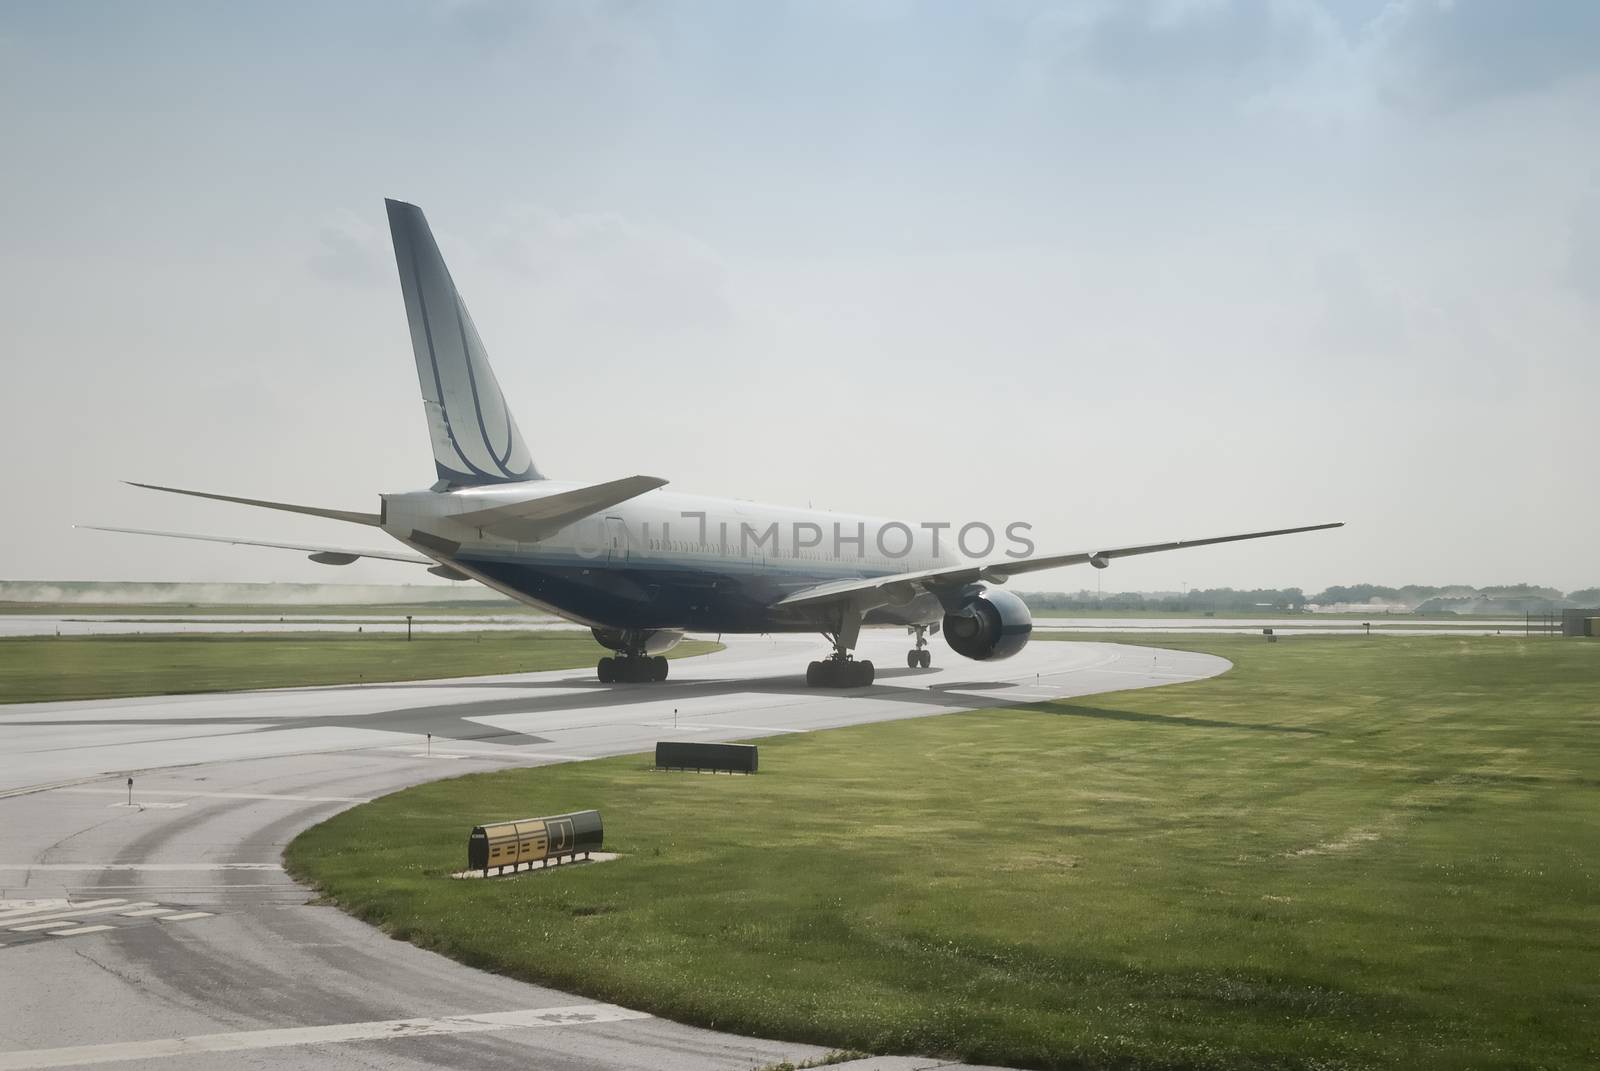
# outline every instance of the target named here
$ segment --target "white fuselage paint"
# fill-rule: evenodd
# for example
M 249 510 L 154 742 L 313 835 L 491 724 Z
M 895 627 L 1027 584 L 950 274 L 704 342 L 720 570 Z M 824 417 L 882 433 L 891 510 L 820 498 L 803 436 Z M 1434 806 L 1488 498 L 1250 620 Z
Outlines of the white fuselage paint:
M 689 570 L 749 583 L 752 579 L 777 596 L 832 580 L 879 576 L 961 565 L 972 560 L 960 550 L 958 525 L 934 527 L 877 517 L 785 507 L 742 500 L 655 490 L 593 514 L 535 542 L 517 542 L 455 520 L 462 514 L 584 488 L 585 484 L 560 481 L 540 481 L 438 492 L 426 491 L 384 495 L 383 529 L 397 540 L 510 596 L 582 624 L 606 627 L 617 623 L 587 615 L 581 607 L 540 598 L 538 594 L 472 564 L 473 559 L 489 556 L 525 564 L 531 569 L 571 564 L 597 573 L 625 570 Z M 937 599 L 922 595 L 896 615 L 895 624 L 932 624 L 944 614 Z M 437 543 L 417 539 L 418 532 L 461 546 L 455 553 L 442 551 Z M 983 556 L 991 558 L 1005 549 L 1005 534 L 997 531 L 995 546 Z M 786 626 L 743 628 L 730 621 L 725 631 L 774 631 Z M 681 626 L 704 629 L 706 623 L 686 621 Z

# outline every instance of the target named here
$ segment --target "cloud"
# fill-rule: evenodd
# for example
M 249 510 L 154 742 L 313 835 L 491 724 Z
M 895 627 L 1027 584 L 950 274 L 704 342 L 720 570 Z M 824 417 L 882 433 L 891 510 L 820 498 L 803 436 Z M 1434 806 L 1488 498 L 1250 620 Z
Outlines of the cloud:
M 315 239 L 316 247 L 308 259 L 310 269 L 319 278 L 336 282 L 366 285 L 382 281 L 392 266 L 388 236 L 368 218 L 342 209 L 320 225 Z
M 1218 94 L 1248 98 L 1272 92 L 1299 80 L 1345 48 L 1340 28 L 1324 9 L 1309 0 L 1133 0 L 1129 2 L 1087 4 L 1052 10 L 1036 17 L 1034 30 L 1057 72 L 1107 88 L 1143 90 L 1165 95 Z
M 1285 105 L 1300 111 L 1352 110 L 1377 102 L 1401 112 L 1446 112 L 1480 105 L 1503 97 L 1541 91 L 1568 81 L 1600 74 L 1600 4 L 1567 0 L 1395 0 L 1371 5 L 1295 0 L 1097 0 L 1047 10 L 1033 19 L 1036 49 L 1052 76 L 1105 90 L 1148 93 L 1172 101 L 1213 106 L 1219 97 L 1239 103 Z
M 1509 95 L 1539 91 L 1576 77 L 1600 74 L 1600 5 L 1584 0 L 1520 0 L 1514 4 L 1500 0 L 1395 0 L 1373 24 L 1370 45 L 1374 51 L 1376 75 L 1386 101 L 1399 107 L 1435 111 L 1454 110 Z
M 635 333 L 684 332 L 720 329 L 731 318 L 727 268 L 721 256 L 702 240 L 663 225 L 636 220 L 618 212 L 559 213 L 541 206 L 525 205 L 513 211 L 491 254 L 500 264 L 521 276 L 532 299 L 599 327 L 625 325 Z
M 1573 212 L 1569 235 L 1565 280 L 1581 297 L 1592 302 L 1600 302 L 1600 183 L 1596 183 L 1587 198 L 1578 204 Z
M 568 73 L 582 72 L 627 78 L 658 65 L 662 54 L 656 31 L 661 15 L 650 7 L 620 0 L 598 0 L 582 3 L 529 3 L 522 0 L 443 0 L 438 9 L 439 20 L 446 32 L 490 52 L 536 59 L 542 65 L 555 64 Z
M 1398 296 L 1378 286 L 1359 258 L 1350 252 L 1326 253 L 1315 262 L 1313 276 L 1322 307 L 1317 326 L 1319 336 L 1328 349 L 1343 357 L 1358 358 L 1380 366 L 1407 343 L 1406 312 Z

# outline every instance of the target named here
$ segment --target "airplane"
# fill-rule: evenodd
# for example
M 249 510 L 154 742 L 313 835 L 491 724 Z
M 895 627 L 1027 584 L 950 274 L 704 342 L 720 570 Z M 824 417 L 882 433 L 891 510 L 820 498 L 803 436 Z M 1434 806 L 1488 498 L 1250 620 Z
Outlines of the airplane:
M 1013 576 L 1082 563 L 1102 570 L 1118 558 L 1341 527 L 1342 522 L 1057 554 L 996 553 L 992 531 L 983 551 L 971 555 L 962 529 L 666 491 L 667 480 L 642 474 L 591 484 L 548 479 L 536 468 L 489 363 L 488 355 L 420 208 L 391 198 L 387 214 L 438 479 L 426 490 L 380 494 L 377 513 L 335 509 L 141 483 L 136 487 L 314 516 L 380 529 L 407 550 L 350 548 L 96 526 L 100 530 L 300 551 L 322 565 L 346 565 L 363 558 L 413 563 L 447 579 L 477 581 L 509 597 L 591 629 L 595 639 L 614 654 L 599 658 L 596 675 L 603 684 L 663 681 L 669 674 L 665 653 L 689 632 L 708 634 L 822 633 L 833 651 L 806 668 L 810 687 L 857 688 L 873 684 L 874 664 L 853 655 L 863 626 L 900 626 L 916 639 L 906 658 L 912 670 L 932 667 L 926 637 L 942 633 L 953 652 L 970 660 L 1000 660 L 1018 653 L 1030 639 L 1033 619 L 1023 599 L 999 587 Z

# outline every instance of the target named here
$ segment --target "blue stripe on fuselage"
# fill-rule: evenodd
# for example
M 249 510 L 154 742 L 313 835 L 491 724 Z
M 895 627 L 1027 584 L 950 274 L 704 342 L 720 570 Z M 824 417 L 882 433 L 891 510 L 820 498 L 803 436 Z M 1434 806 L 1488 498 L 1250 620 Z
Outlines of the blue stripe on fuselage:
M 451 559 L 499 585 L 581 620 L 627 629 L 677 628 L 703 632 L 756 633 L 829 630 L 835 625 L 836 610 L 829 607 L 790 607 L 775 612 L 771 605 L 786 595 L 817 584 L 849 577 L 887 575 L 891 570 L 858 568 L 855 563 L 815 561 L 783 562 L 698 557 L 673 559 L 636 555 L 614 560 L 604 555 L 588 558 L 575 553 L 499 554 L 479 550 L 462 552 Z M 940 613 L 937 600 L 926 595 L 903 607 L 883 607 L 868 613 L 867 624 L 935 621 Z

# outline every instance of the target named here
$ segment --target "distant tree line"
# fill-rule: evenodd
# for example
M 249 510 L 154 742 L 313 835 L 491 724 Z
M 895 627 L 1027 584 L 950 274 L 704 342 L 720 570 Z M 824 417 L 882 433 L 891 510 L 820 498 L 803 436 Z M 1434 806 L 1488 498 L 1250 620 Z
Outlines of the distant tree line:
M 1559 605 L 1600 606 L 1600 586 L 1568 592 L 1524 583 L 1480 588 L 1469 585 L 1409 585 L 1397 587 L 1370 584 L 1336 585 L 1308 596 L 1300 588 L 1268 589 L 1209 588 L 1177 592 L 1123 592 L 1099 593 L 1094 591 L 1027 593 L 1027 603 L 1036 610 L 1077 610 L 1158 611 L 1192 613 L 1245 613 L 1263 611 L 1303 611 L 1309 606 L 1389 604 L 1402 611 L 1423 607 L 1444 611 L 1456 606 L 1471 612 L 1479 605 L 1492 603 L 1504 608 L 1525 607 L 1531 610 L 1550 609 Z
M 1025 597 L 1029 606 L 1037 610 L 1082 610 L 1099 609 L 1129 611 L 1148 610 L 1196 613 L 1217 612 L 1253 612 L 1265 610 L 1302 611 L 1309 600 L 1299 588 L 1238 590 L 1229 588 L 1191 590 L 1187 592 L 1159 592 L 1149 593 L 1127 592 L 1098 594 L 1090 589 L 1071 593 L 1030 593 Z
M 1550 600 L 1571 599 L 1584 593 L 1579 591 L 1565 597 L 1559 589 L 1525 584 L 1482 587 L 1467 585 L 1430 586 L 1422 585 L 1409 585 L 1398 588 L 1367 584 L 1331 587 L 1310 597 L 1308 601 L 1317 604 L 1396 602 L 1413 605 L 1437 598 L 1543 599 Z M 1597 589 L 1584 589 L 1591 594 Z

